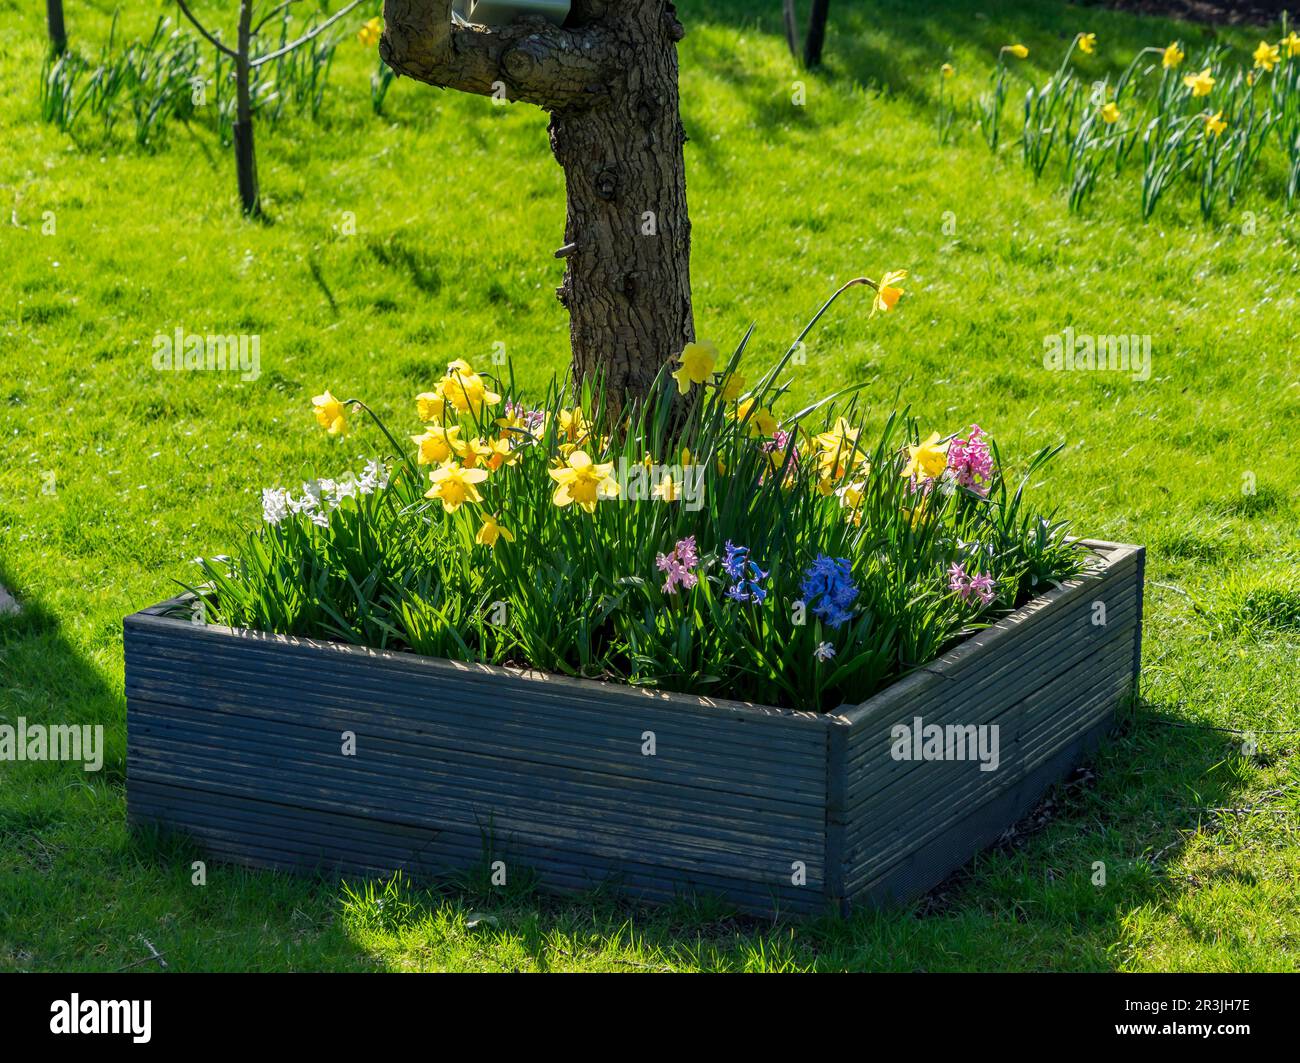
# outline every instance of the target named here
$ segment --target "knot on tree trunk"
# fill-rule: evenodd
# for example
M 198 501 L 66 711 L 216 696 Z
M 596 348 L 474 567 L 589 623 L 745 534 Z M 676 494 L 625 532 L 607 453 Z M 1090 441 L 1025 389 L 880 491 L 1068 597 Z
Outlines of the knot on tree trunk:
M 670 41 L 675 42 L 680 41 L 685 35 L 685 28 L 677 17 L 674 4 L 670 2 L 666 5 L 663 15 L 664 30 Z
M 617 194 L 618 184 L 618 178 L 617 171 L 611 167 L 606 167 L 597 172 L 593 185 L 593 189 L 598 196 L 605 200 L 613 200 Z
M 505 52 L 502 59 L 502 70 L 513 81 L 522 82 L 530 76 L 537 66 L 541 58 L 530 50 L 530 44 L 534 44 L 530 39 L 524 41 L 520 45 Z
M 657 121 L 664 111 L 666 102 L 660 94 L 646 90 L 637 95 L 634 105 L 634 112 L 638 121 L 643 127 L 650 128 Z

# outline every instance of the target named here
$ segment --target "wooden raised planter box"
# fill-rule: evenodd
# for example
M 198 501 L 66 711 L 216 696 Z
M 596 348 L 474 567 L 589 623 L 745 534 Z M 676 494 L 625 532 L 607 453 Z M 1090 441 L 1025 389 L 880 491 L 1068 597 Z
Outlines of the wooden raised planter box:
M 930 889 L 996 839 L 1100 742 L 1118 704 L 1134 690 L 1139 667 L 1144 557 L 1140 547 L 1094 542 L 1095 571 L 1046 594 L 865 702 L 820 715 L 198 624 L 174 615 L 181 598 L 125 618 L 129 819 L 186 832 L 215 858 L 258 867 L 385 874 L 399 868 L 423 878 L 503 860 L 507 875 L 529 868 L 546 888 L 574 891 L 609 884 L 634 897 L 661 902 L 688 893 L 720 895 L 749 913 L 814 913 L 855 903 L 902 903 Z M 998 728 L 998 760 L 900 759 L 925 749 L 897 738 L 919 718 L 927 725 Z M 342 755 L 344 731 L 355 734 L 355 756 Z M 651 731 L 656 755 L 643 754 Z

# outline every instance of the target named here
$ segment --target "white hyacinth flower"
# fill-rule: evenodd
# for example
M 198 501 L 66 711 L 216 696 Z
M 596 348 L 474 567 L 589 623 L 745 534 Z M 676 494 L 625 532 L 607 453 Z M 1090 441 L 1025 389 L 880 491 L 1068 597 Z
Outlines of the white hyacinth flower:
M 388 484 L 388 471 L 378 460 L 369 460 L 364 468 L 358 484 L 358 488 L 361 494 L 366 495 L 370 494 L 377 490 L 386 488 Z
M 346 497 L 355 497 L 357 493 L 357 484 L 350 471 L 339 481 L 333 484 L 334 489 L 331 507 L 337 507 Z
M 322 498 L 334 488 L 332 481 L 327 480 L 305 481 L 302 486 L 303 494 L 297 505 L 295 512 L 312 514 L 321 508 Z
M 265 522 L 276 526 L 289 515 L 289 495 L 284 489 L 274 488 L 263 489 L 262 495 L 263 517 Z
M 319 508 L 319 500 L 317 496 L 307 492 L 300 499 L 295 499 L 292 495 L 286 494 L 286 500 L 291 512 L 295 514 L 311 513 Z

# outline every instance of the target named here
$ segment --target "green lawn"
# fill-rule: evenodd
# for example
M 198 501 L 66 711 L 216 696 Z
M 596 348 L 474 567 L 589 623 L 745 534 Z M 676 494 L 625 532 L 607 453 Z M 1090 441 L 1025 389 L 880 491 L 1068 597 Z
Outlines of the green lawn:
M 1209 41 L 1212 29 L 1043 2 L 834 3 L 824 72 L 795 74 L 772 0 L 756 23 L 745 0 L 683 0 L 682 77 L 697 331 L 725 345 L 757 321 L 751 359 L 773 359 L 837 282 L 898 267 L 913 271 L 899 312 L 866 322 L 867 299 L 845 298 L 817 334 L 795 378 L 796 399 L 867 377 L 869 409 L 882 416 L 899 401 L 944 433 L 980 422 L 1016 462 L 1047 444 L 1067 444 L 1040 492 L 1085 534 L 1149 547 L 1143 698 L 1085 775 L 1059 790 L 1013 843 L 986 855 L 914 910 L 792 925 L 755 923 L 705 905 L 642 911 L 605 896 L 558 899 L 526 890 L 430 894 L 412 887 L 318 882 L 213 865 L 204 888 L 190 885 L 192 851 L 127 834 L 121 617 L 170 595 L 196 555 L 218 553 L 259 513 L 260 487 L 372 454 L 379 442 L 360 431 L 339 451 L 313 426 L 309 398 L 327 386 L 406 424 L 411 396 L 459 355 L 477 362 L 502 341 L 522 378 L 539 384 L 567 362 L 567 319 L 552 293 L 562 276 L 563 186 L 539 112 L 398 81 L 381 119 L 369 107 L 373 55 L 350 38 L 341 46 L 319 124 L 297 119 L 258 132 L 266 225 L 239 220 L 232 162 L 202 129 L 175 128 L 165 149 L 150 153 L 89 138 L 79 146 L 37 118 L 36 85 L 43 45 L 40 5 L 0 0 L 0 441 L 0 578 L 27 606 L 18 618 L 0 618 L 0 722 L 103 723 L 109 737 L 104 770 L 88 775 L 77 764 L 0 764 L 0 970 L 157 968 L 151 945 L 173 970 L 445 969 L 450 970 L 1294 970 L 1300 967 L 1300 668 L 1300 496 L 1290 444 L 1300 423 L 1298 222 L 1280 212 L 1280 173 L 1267 169 L 1244 203 L 1205 226 L 1188 191 L 1175 192 L 1150 224 L 1140 222 L 1136 174 L 1106 178 L 1083 216 L 1069 214 L 1056 169 L 1035 184 L 1011 144 L 996 159 L 963 119 L 954 144 L 939 147 L 931 110 L 939 63 L 951 59 L 960 100 L 975 96 L 1000 45 L 1023 39 L 1040 80 L 1078 29 L 1101 38 L 1085 70 L 1116 71 L 1141 45 Z M 175 330 L 261 334 L 261 377 L 153 371 L 152 338 Z M 1046 372 L 1043 339 L 1069 326 L 1085 334 L 1150 334 L 1152 376 Z M 67 0 L 72 44 L 97 54 L 113 7 L 109 0 Z M 152 26 L 156 4 L 123 15 L 133 33 Z M 233 24 L 233 5 L 208 0 L 200 8 Z M 1224 39 L 1249 51 L 1260 35 L 1235 30 Z M 807 105 L 791 105 L 793 80 L 806 81 Z M 355 212 L 357 234 L 341 234 L 343 211 Z

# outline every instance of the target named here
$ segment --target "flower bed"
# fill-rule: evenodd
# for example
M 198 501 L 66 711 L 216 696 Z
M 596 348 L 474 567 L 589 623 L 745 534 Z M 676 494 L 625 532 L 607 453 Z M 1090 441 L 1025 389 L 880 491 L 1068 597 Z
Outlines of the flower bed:
M 229 859 L 290 867 L 443 872 L 499 853 L 560 889 L 615 879 L 651 899 L 702 889 L 756 912 L 909 896 L 962 862 L 1095 741 L 1135 674 L 1141 598 L 1141 551 L 1067 538 L 1065 524 L 1029 510 L 1024 486 L 1052 454 L 1041 451 L 1012 484 L 994 442 L 977 426 L 948 437 L 922 433 L 905 411 L 871 431 L 849 389 L 777 419 L 786 385 L 779 379 L 814 323 L 844 290 L 865 283 L 875 290 L 875 312 L 891 309 L 903 274 L 852 282 L 837 292 L 774 368 L 746 383 L 744 341 L 725 361 L 706 343 L 689 344 L 647 399 L 614 410 L 598 388 L 549 393 L 529 406 L 510 383 L 456 361 L 432 389 L 416 397 L 421 429 L 406 447 L 358 400 L 315 400 L 319 425 L 335 437 L 368 415 L 394 450 L 359 475 L 263 492 L 263 525 L 232 556 L 202 560 L 203 579 L 181 600 L 127 619 L 129 783 L 132 818 L 182 827 Z M 987 758 L 932 756 L 918 715 L 916 758 L 881 745 L 876 728 L 920 707 Z
M 354 475 L 263 491 L 264 523 L 232 557 L 202 560 L 207 620 L 228 626 L 344 642 L 816 711 L 865 700 L 889 682 L 1078 569 L 1082 559 L 1060 522 L 1030 511 L 1022 493 L 1052 452 L 1038 453 L 1011 482 L 992 439 L 977 425 L 952 436 L 923 435 L 905 412 L 870 427 L 849 389 L 777 419 L 786 385 L 778 380 L 803 338 L 749 387 L 742 344 L 724 363 L 710 343 L 688 344 L 671 376 L 665 369 L 650 400 L 614 414 L 598 390 L 572 394 L 553 386 L 541 404 L 529 405 L 508 382 L 490 381 L 461 359 L 413 407 L 423 427 L 405 446 L 379 424 L 395 453 Z M 370 411 L 358 400 L 342 402 L 327 391 L 316 399 L 317 420 L 333 436 Z M 891 307 L 898 289 L 882 282 L 876 304 Z
M 386 874 L 398 869 L 427 878 L 486 868 L 500 885 L 530 874 L 548 890 L 614 887 L 639 900 L 662 901 L 694 892 L 716 895 L 753 914 L 814 913 L 858 903 L 896 903 L 921 894 L 998 837 L 1098 743 L 1136 679 L 1141 627 L 1141 550 L 1095 542 L 1092 566 L 864 703 L 810 713 L 193 623 L 192 600 L 177 600 L 127 618 L 128 808 L 131 821 L 184 831 L 216 859 L 283 870 Z

